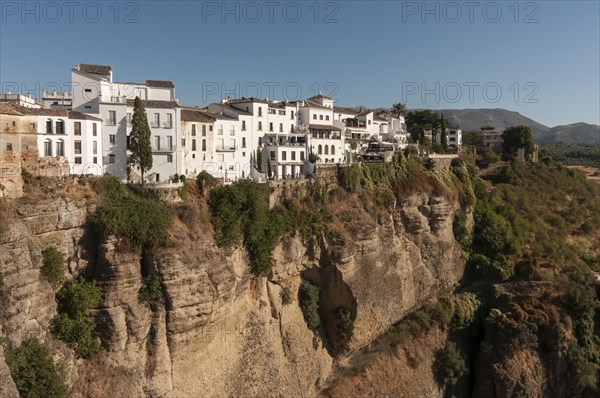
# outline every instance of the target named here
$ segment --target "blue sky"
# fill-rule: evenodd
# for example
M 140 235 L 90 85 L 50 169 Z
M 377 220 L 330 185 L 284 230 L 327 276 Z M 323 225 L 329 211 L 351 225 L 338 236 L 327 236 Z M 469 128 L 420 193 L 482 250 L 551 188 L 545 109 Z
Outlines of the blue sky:
M 334 95 L 340 106 L 364 105 L 371 107 L 388 106 L 396 102 L 406 102 L 409 108 L 503 108 L 519 112 L 549 126 L 577 122 L 600 123 L 600 1 L 481 2 L 341 1 L 243 1 L 132 1 L 62 2 L 26 2 L 1 0 L 0 33 L 0 79 L 3 90 L 17 88 L 39 94 L 42 89 L 66 85 L 70 79 L 70 68 L 77 63 L 111 64 L 116 81 L 173 80 L 180 103 L 202 105 L 219 100 L 223 97 L 247 95 L 291 100 L 321 92 Z

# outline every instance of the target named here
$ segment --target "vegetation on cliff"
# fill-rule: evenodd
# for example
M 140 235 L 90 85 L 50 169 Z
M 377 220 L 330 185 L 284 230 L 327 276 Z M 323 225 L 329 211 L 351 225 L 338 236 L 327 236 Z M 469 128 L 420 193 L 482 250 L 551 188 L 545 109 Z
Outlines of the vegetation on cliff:
M 139 250 L 143 247 L 149 247 L 161 244 L 166 242 L 168 229 L 172 220 L 172 211 L 165 205 L 155 200 L 142 197 L 132 193 L 114 177 L 104 176 L 96 184 L 98 192 L 102 199 L 102 203 L 91 217 L 91 221 L 99 231 L 107 235 L 113 235 L 121 239 L 122 243 L 134 250 Z
M 64 279 L 64 275 L 67 269 L 65 255 L 55 247 L 50 247 L 42 251 L 43 260 L 42 273 L 54 289 L 58 288 L 62 283 Z
M 68 389 L 66 383 L 66 375 L 64 362 L 53 360 L 54 353 L 48 346 L 34 339 L 23 342 L 18 348 L 12 349 L 5 345 L 5 358 L 13 380 L 21 397 L 26 398 L 66 398 L 68 395 Z

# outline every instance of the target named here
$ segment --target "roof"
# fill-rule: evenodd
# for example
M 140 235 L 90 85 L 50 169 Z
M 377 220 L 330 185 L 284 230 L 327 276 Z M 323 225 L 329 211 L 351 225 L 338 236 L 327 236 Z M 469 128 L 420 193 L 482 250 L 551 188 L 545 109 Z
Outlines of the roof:
M 198 122 L 211 123 L 215 121 L 216 117 L 211 116 L 207 115 L 205 111 L 202 111 L 198 109 L 193 109 L 185 108 L 181 110 L 181 120 L 183 121 Z
M 359 116 L 365 116 L 373 112 L 369 109 L 361 109 L 361 111 L 355 115 L 358 117 Z
M 308 100 L 305 100 L 305 105 L 312 108 L 318 108 L 323 109 L 332 110 L 332 108 L 324 106 Z
M 81 72 L 93 74 L 104 75 L 108 75 L 112 72 L 112 67 L 110 66 L 101 65 L 87 64 L 77 64 L 74 69 L 79 71 Z
M 324 95 L 321 94 L 308 98 L 308 100 L 320 100 L 324 99 L 327 100 L 331 100 L 335 101 L 335 99 L 331 97 Z
M 244 110 L 242 110 L 231 105 L 227 103 L 214 103 L 210 105 L 212 105 L 219 106 L 223 108 L 226 108 L 240 115 L 252 116 L 252 114 L 251 113 Z
M 210 117 L 214 118 L 218 120 L 223 120 L 234 121 L 238 120 L 238 119 L 224 115 L 220 113 L 211 112 L 207 111 L 201 111 L 205 114 Z
M 174 88 L 174 85 L 172 81 L 154 80 L 146 80 L 146 85 L 150 87 L 167 88 Z
M 67 110 L 69 119 L 81 120 L 102 121 L 102 119 L 100 118 L 95 117 L 76 111 L 68 111 Z
M 335 107 L 333 108 L 335 113 L 347 114 L 356 115 L 358 112 L 355 110 L 351 108 L 341 107 Z
M 23 114 L 14 106 L 15 104 L 3 102 L 0 102 L 0 114 L 9 115 L 22 116 Z
M 263 103 L 268 104 L 269 102 L 270 101 L 260 99 L 253 97 L 245 98 L 247 97 L 243 97 L 240 99 L 232 99 L 228 101 L 229 104 L 242 103 L 255 102 L 259 103 Z
M 388 120 L 379 116 L 374 116 L 373 120 L 375 121 L 384 122 L 388 122 Z
M 9 106 L 13 109 L 12 110 L 7 108 L 6 111 L 13 115 L 22 115 L 45 116 L 51 116 L 68 117 L 67 110 L 61 109 L 53 109 L 33 108 L 29 108 L 25 107 L 12 103 L 3 103 L 4 107 Z M 7 113 L 1 112 L 5 115 Z
M 269 104 L 269 108 L 281 108 L 285 109 L 287 107 L 295 107 L 295 105 L 287 102 L 270 102 Z
M 309 129 L 325 129 L 333 131 L 341 131 L 341 129 L 335 126 L 331 125 L 312 124 L 310 124 L 309 127 Z
M 177 108 L 180 106 L 174 101 L 168 101 L 146 100 L 142 100 L 144 104 L 145 108 L 164 109 L 170 109 Z M 135 99 L 127 99 L 127 105 L 130 106 L 134 106 Z

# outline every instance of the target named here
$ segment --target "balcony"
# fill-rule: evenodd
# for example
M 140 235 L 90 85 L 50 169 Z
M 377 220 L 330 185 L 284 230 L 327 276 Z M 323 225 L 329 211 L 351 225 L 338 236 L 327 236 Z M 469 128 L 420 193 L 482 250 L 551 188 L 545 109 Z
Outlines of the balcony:
M 151 128 L 160 128 L 161 126 L 160 122 L 150 122 L 149 124 Z
M 116 126 L 116 120 L 110 120 L 110 119 L 106 121 L 105 125 L 108 126 Z
M 153 146 L 152 148 L 152 152 L 157 153 L 168 153 L 173 152 L 176 150 L 176 146 L 174 145 L 162 145 L 158 146 Z
M 215 150 L 218 152 L 233 152 L 237 150 L 237 145 L 227 145 L 223 146 L 219 146 L 215 147 Z
M 173 128 L 173 126 L 171 122 L 164 122 L 162 125 L 163 128 L 169 129 Z

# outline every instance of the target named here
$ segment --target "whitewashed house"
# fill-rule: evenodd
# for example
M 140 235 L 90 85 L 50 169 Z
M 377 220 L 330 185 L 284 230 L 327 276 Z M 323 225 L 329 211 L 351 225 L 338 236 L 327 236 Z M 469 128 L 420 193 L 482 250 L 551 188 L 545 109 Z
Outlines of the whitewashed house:
M 153 160 L 153 166 L 146 176 L 149 181 L 158 182 L 165 182 L 175 175 L 179 175 L 183 169 L 183 151 L 179 143 L 181 138 L 180 127 L 180 109 L 176 99 L 174 85 L 171 81 L 148 80 L 144 83 L 129 83 L 113 82 L 112 68 L 108 66 L 84 64 L 78 64 L 72 70 L 73 110 L 101 118 L 103 121 L 102 154 L 105 172 L 112 174 L 123 180 L 131 179 L 138 180 L 137 170 L 128 171 L 130 153 L 128 149 L 129 137 L 135 97 L 140 97 L 144 102 L 152 136 L 151 140 Z

